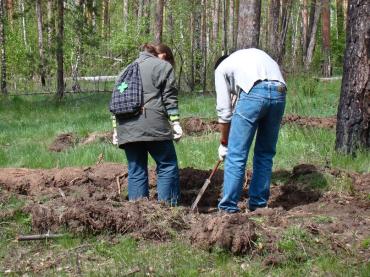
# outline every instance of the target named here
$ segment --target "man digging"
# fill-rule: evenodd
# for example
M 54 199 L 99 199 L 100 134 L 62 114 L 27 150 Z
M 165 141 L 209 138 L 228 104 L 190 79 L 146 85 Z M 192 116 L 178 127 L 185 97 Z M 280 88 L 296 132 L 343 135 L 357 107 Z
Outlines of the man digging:
M 248 206 L 250 211 L 266 207 L 270 193 L 270 184 L 273 161 L 276 151 L 276 147 L 280 125 L 285 108 L 286 86 L 278 65 L 271 57 L 261 50 L 252 48 L 239 50 L 228 56 L 224 55 L 218 59 L 215 65 L 215 85 L 217 97 L 217 112 L 221 135 L 220 145 L 218 151 L 220 161 L 225 159 L 223 196 L 218 206 L 219 210 L 229 213 L 239 212 L 238 203 L 243 187 L 246 163 L 251 144 L 257 131 L 254 150 L 252 179 L 249 188 L 249 201 Z M 233 95 L 238 97 L 234 111 L 232 103 Z

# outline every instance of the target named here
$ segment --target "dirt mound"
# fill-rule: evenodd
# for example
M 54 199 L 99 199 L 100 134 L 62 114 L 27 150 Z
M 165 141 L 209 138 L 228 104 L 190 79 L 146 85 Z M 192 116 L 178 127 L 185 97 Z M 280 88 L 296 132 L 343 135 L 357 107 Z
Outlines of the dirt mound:
M 56 152 L 60 152 L 75 145 L 75 144 L 77 140 L 74 134 L 70 133 L 64 133 L 66 134 L 62 134 L 58 135 L 51 145 L 50 145 L 48 149 L 51 151 Z
M 332 129 L 335 128 L 336 124 L 336 118 L 334 117 L 321 118 L 319 117 L 305 117 L 298 115 L 291 114 L 291 115 L 285 115 L 282 121 L 282 124 L 296 124 L 303 127 L 311 127 L 328 128 Z
M 199 220 L 198 224 L 193 224 L 190 234 L 190 242 L 204 249 L 210 250 L 214 247 L 218 247 L 229 250 L 235 254 L 243 254 L 248 252 L 252 247 L 257 238 L 255 224 L 249 219 L 247 215 L 240 213 L 234 214 L 220 214 L 209 216 L 204 216 Z
M 80 141 L 79 144 L 84 145 L 96 142 L 103 142 L 112 143 L 112 140 L 113 132 L 95 132 L 91 133 Z
M 213 120 L 214 121 L 205 120 L 200 118 L 194 117 L 188 117 L 190 118 L 185 118 L 180 121 L 185 134 L 190 135 L 201 134 L 209 132 L 218 132 L 219 130 L 217 121 Z
M 182 230 L 188 227 L 185 219 L 185 214 L 182 210 L 174 211 L 166 206 L 159 203 L 143 200 L 135 202 L 123 202 L 119 201 L 82 201 L 76 200 L 63 203 L 55 203 L 52 205 L 45 205 L 35 204 L 27 208 L 30 212 L 32 216 L 32 224 L 33 228 L 42 233 L 49 231 L 56 231 L 60 230 L 60 226 L 66 226 L 70 231 L 81 233 L 81 232 L 98 233 L 107 232 L 123 234 L 130 233 L 133 237 L 163 241 L 171 238 L 174 231 Z
M 286 210 L 289 210 L 295 207 L 307 204 L 318 201 L 323 194 L 319 191 L 306 188 L 300 188 L 299 186 L 292 184 L 288 184 L 281 187 L 279 194 L 274 200 L 270 201 L 269 207 L 282 207 Z
M 245 214 L 248 183 L 251 177 L 248 171 L 240 206 L 243 213 L 228 215 L 215 213 L 223 181 L 223 172 L 218 170 L 199 204 L 199 212 L 205 212 L 209 214 L 190 213 L 189 208 L 210 172 L 191 168 L 180 169 L 181 207 L 172 208 L 156 202 L 156 176 L 154 168 L 149 170 L 150 193 L 149 199 L 131 203 L 127 199 L 127 167 L 121 164 L 105 163 L 90 167 L 41 170 L 16 168 L 0 169 L 0 201 L 6 202 L 15 195 L 26 202 L 24 212 L 32 214 L 32 232 L 61 231 L 66 228 L 72 232 L 113 233 L 129 234 L 138 238 L 162 241 L 170 239 L 177 234 L 185 235 L 194 244 L 204 248 L 220 247 L 236 254 L 249 252 L 256 238 L 256 232 L 266 244 L 266 248 L 273 251 L 277 241 L 288 227 L 301 221 L 301 225 L 311 232 L 317 234 L 323 234 L 332 240 L 334 247 L 340 243 L 341 247 L 357 245 L 369 235 L 370 213 L 368 195 L 370 191 L 370 174 L 360 174 L 309 165 L 298 165 L 291 171 L 274 171 L 269 205 L 270 209 L 257 210 L 256 212 Z M 325 191 L 325 177 L 328 176 L 339 182 L 351 181 L 350 190 L 342 192 Z M 0 218 L 11 218 L 15 210 L 10 209 L 1 211 Z M 252 217 L 261 218 L 253 221 Z

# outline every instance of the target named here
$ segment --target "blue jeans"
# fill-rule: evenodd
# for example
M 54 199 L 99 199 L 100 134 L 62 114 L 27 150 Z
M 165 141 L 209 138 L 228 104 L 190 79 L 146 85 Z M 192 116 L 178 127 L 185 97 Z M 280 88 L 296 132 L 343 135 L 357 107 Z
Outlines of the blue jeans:
M 124 146 L 124 148 L 128 162 L 128 192 L 129 200 L 135 200 L 149 196 L 148 171 L 148 153 L 150 154 L 157 164 L 156 173 L 157 171 L 157 183 L 158 201 L 163 201 L 173 206 L 177 204 L 179 196 L 179 173 L 176 152 L 172 141 L 154 141 L 129 143 Z
M 245 174 L 246 163 L 251 145 L 256 132 L 257 133 L 254 150 L 253 167 L 252 179 L 249 188 L 249 209 L 254 210 L 260 207 L 265 207 L 269 198 L 273 158 L 276 152 L 276 147 L 280 125 L 285 107 L 286 92 L 278 92 L 278 85 L 281 89 L 281 83 L 274 81 L 262 81 L 253 87 L 249 93 L 241 92 L 239 100 L 232 118 L 229 136 L 228 151 L 225 160 L 224 182 L 223 197 L 218 206 L 220 210 L 224 210 L 231 213 L 240 211 L 237 205 L 242 191 Z

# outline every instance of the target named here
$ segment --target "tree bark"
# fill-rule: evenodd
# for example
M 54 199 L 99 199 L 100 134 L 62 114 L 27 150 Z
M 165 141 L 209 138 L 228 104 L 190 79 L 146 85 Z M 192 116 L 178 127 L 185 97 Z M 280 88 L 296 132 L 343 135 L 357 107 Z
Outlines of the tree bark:
M 1 93 L 5 95 L 9 94 L 8 93 L 7 88 L 7 84 L 6 80 L 7 76 L 6 57 L 5 44 L 5 33 L 4 26 L 5 22 L 4 7 L 4 1 L 0 0 L 0 36 L 1 56 L 1 79 L 0 83 L 1 87 Z
M 279 30 L 280 8 L 280 0 L 270 0 L 269 10 L 268 39 L 268 47 L 270 56 L 275 60 L 277 59 L 278 51 L 277 47 L 279 36 Z
M 328 0 L 322 0 L 322 28 L 323 50 L 324 57 L 323 70 L 323 76 L 326 77 L 330 77 L 331 75 L 331 67 L 330 46 L 330 1 Z
M 64 1 L 62 0 L 57 0 L 57 26 L 56 47 L 56 51 L 57 73 L 57 97 L 60 101 L 63 98 L 64 94 L 64 71 L 63 67 L 64 61 L 64 52 L 63 48 L 64 38 Z
M 207 90 L 207 49 L 208 51 L 207 42 L 207 21 L 208 23 L 207 16 L 207 0 L 202 0 L 202 9 L 203 13 L 202 18 L 202 50 L 203 54 L 202 61 L 203 61 L 202 68 L 202 84 L 203 92 L 204 94 Z
M 109 10 L 109 6 L 110 0 L 103 0 L 102 13 L 103 14 L 102 19 L 103 20 L 102 25 L 102 37 L 106 39 L 108 38 L 110 30 L 110 23 Z
M 261 0 L 239 0 L 239 20 L 237 44 L 237 49 L 240 49 L 254 47 L 258 47 L 259 45 L 260 24 L 261 6 Z
M 83 0 L 75 0 L 74 4 L 75 8 L 74 13 L 75 13 L 74 20 L 74 27 L 75 35 L 74 42 L 75 40 L 74 47 L 74 56 L 75 54 L 74 61 L 72 64 L 71 73 L 73 82 L 72 83 L 72 91 L 75 92 L 79 92 L 82 90 L 78 81 L 80 62 L 81 64 L 82 46 L 82 42 L 83 32 L 85 24 L 85 19 L 83 11 L 83 6 L 82 4 Z
M 228 36 L 227 19 L 227 1 L 225 0 L 223 0 L 223 35 L 223 54 L 227 54 L 228 52 Z
M 40 60 L 39 65 L 39 71 L 41 83 L 42 87 L 45 87 L 46 83 L 45 59 L 45 55 L 43 39 L 43 22 L 42 13 L 41 0 L 35 0 L 36 11 L 37 19 L 38 39 L 39 56 Z
M 307 47 L 308 29 L 308 15 L 307 0 L 303 0 L 302 4 L 302 8 L 301 12 L 302 16 L 302 39 L 301 37 L 302 43 L 302 51 L 304 57 L 306 54 Z
M 235 47 L 234 42 L 236 41 L 234 40 L 235 34 L 235 0 L 230 0 L 229 3 L 228 22 L 229 20 L 228 27 L 228 38 L 230 51 L 232 52 Z
M 6 6 L 7 10 L 8 20 L 9 23 L 11 28 L 13 27 L 14 13 L 14 4 L 13 0 L 6 0 Z
M 4 8 L 4 4 L 3 0 L 0 0 L 0 37 L 1 57 L 1 78 L 0 82 L 1 88 L 1 93 L 5 95 L 9 94 L 8 93 L 7 88 L 7 84 L 6 80 L 7 76 L 6 55 L 5 42 L 6 42 L 5 37 L 5 27 L 4 29 L 5 21 Z
M 308 70 L 311 64 L 316 43 L 316 34 L 320 17 L 321 11 L 321 4 L 318 0 L 315 4 L 314 13 L 314 17 L 312 23 L 312 28 L 308 28 L 311 29 L 310 38 L 304 61 L 305 69 L 306 70 Z
M 365 23 L 370 22 L 370 3 L 366 0 L 349 0 L 348 20 L 346 46 L 343 70 L 343 75 L 341 93 L 337 116 L 336 137 L 336 143 L 335 147 L 338 152 L 349 154 L 354 154 L 360 147 L 369 150 L 370 146 L 370 52 L 370 25 Z
M 25 13 L 24 0 L 20 0 L 19 2 L 19 6 L 20 10 L 21 18 L 22 32 L 24 44 L 27 50 L 28 47 L 27 36 L 26 26 L 25 15 Z
M 123 0 L 123 29 L 124 33 L 127 33 L 128 27 L 129 12 L 128 9 L 128 0 Z
M 214 44 L 217 48 L 218 41 L 219 27 L 219 16 L 220 4 L 220 0 L 214 0 L 214 4 L 213 15 L 213 24 L 212 35 L 212 39 L 214 43 Z
M 155 23 L 156 21 L 155 28 L 155 41 L 158 43 L 162 42 L 163 26 L 163 14 L 164 4 L 164 0 L 157 0 L 156 6 Z
M 47 5 L 47 17 L 48 21 L 47 26 L 47 39 L 48 47 L 49 51 L 50 51 L 52 47 L 53 35 L 54 30 L 53 25 L 54 17 L 53 19 L 54 1 L 52 0 L 48 0 Z

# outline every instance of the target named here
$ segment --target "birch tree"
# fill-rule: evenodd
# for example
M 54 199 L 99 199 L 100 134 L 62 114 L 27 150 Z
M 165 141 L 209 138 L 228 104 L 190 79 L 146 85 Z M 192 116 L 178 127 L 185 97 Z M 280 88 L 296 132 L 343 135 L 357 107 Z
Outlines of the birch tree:
M 56 51 L 57 73 L 57 97 L 59 100 L 63 98 L 64 94 L 64 67 L 63 69 L 64 61 L 64 51 L 63 47 L 64 39 L 64 1 L 62 0 L 57 0 L 57 7 L 56 5 L 57 11 L 57 17 L 56 22 L 57 27 L 56 44 Z
M 37 19 L 38 40 L 39 56 L 40 59 L 39 64 L 39 71 L 41 83 L 42 87 L 45 87 L 46 83 L 45 78 L 46 80 L 45 74 L 46 76 L 45 63 L 45 55 L 43 37 L 43 20 L 42 13 L 41 0 L 35 0 L 35 4 Z
M 311 64 L 315 47 L 316 43 L 316 35 L 319 21 L 321 12 L 321 2 L 320 0 L 316 0 L 312 5 L 311 15 L 313 15 L 314 16 L 310 16 L 309 31 L 309 40 L 305 58 L 304 59 L 304 64 L 305 70 L 308 70 Z
M 6 95 L 8 93 L 7 88 L 7 84 L 6 80 L 7 76 L 6 57 L 5 44 L 6 40 L 5 39 L 5 33 L 4 26 L 5 22 L 4 7 L 4 0 L 0 0 L 0 36 L 1 56 L 1 82 L 0 80 L 1 86 L 1 90 L 2 94 Z

